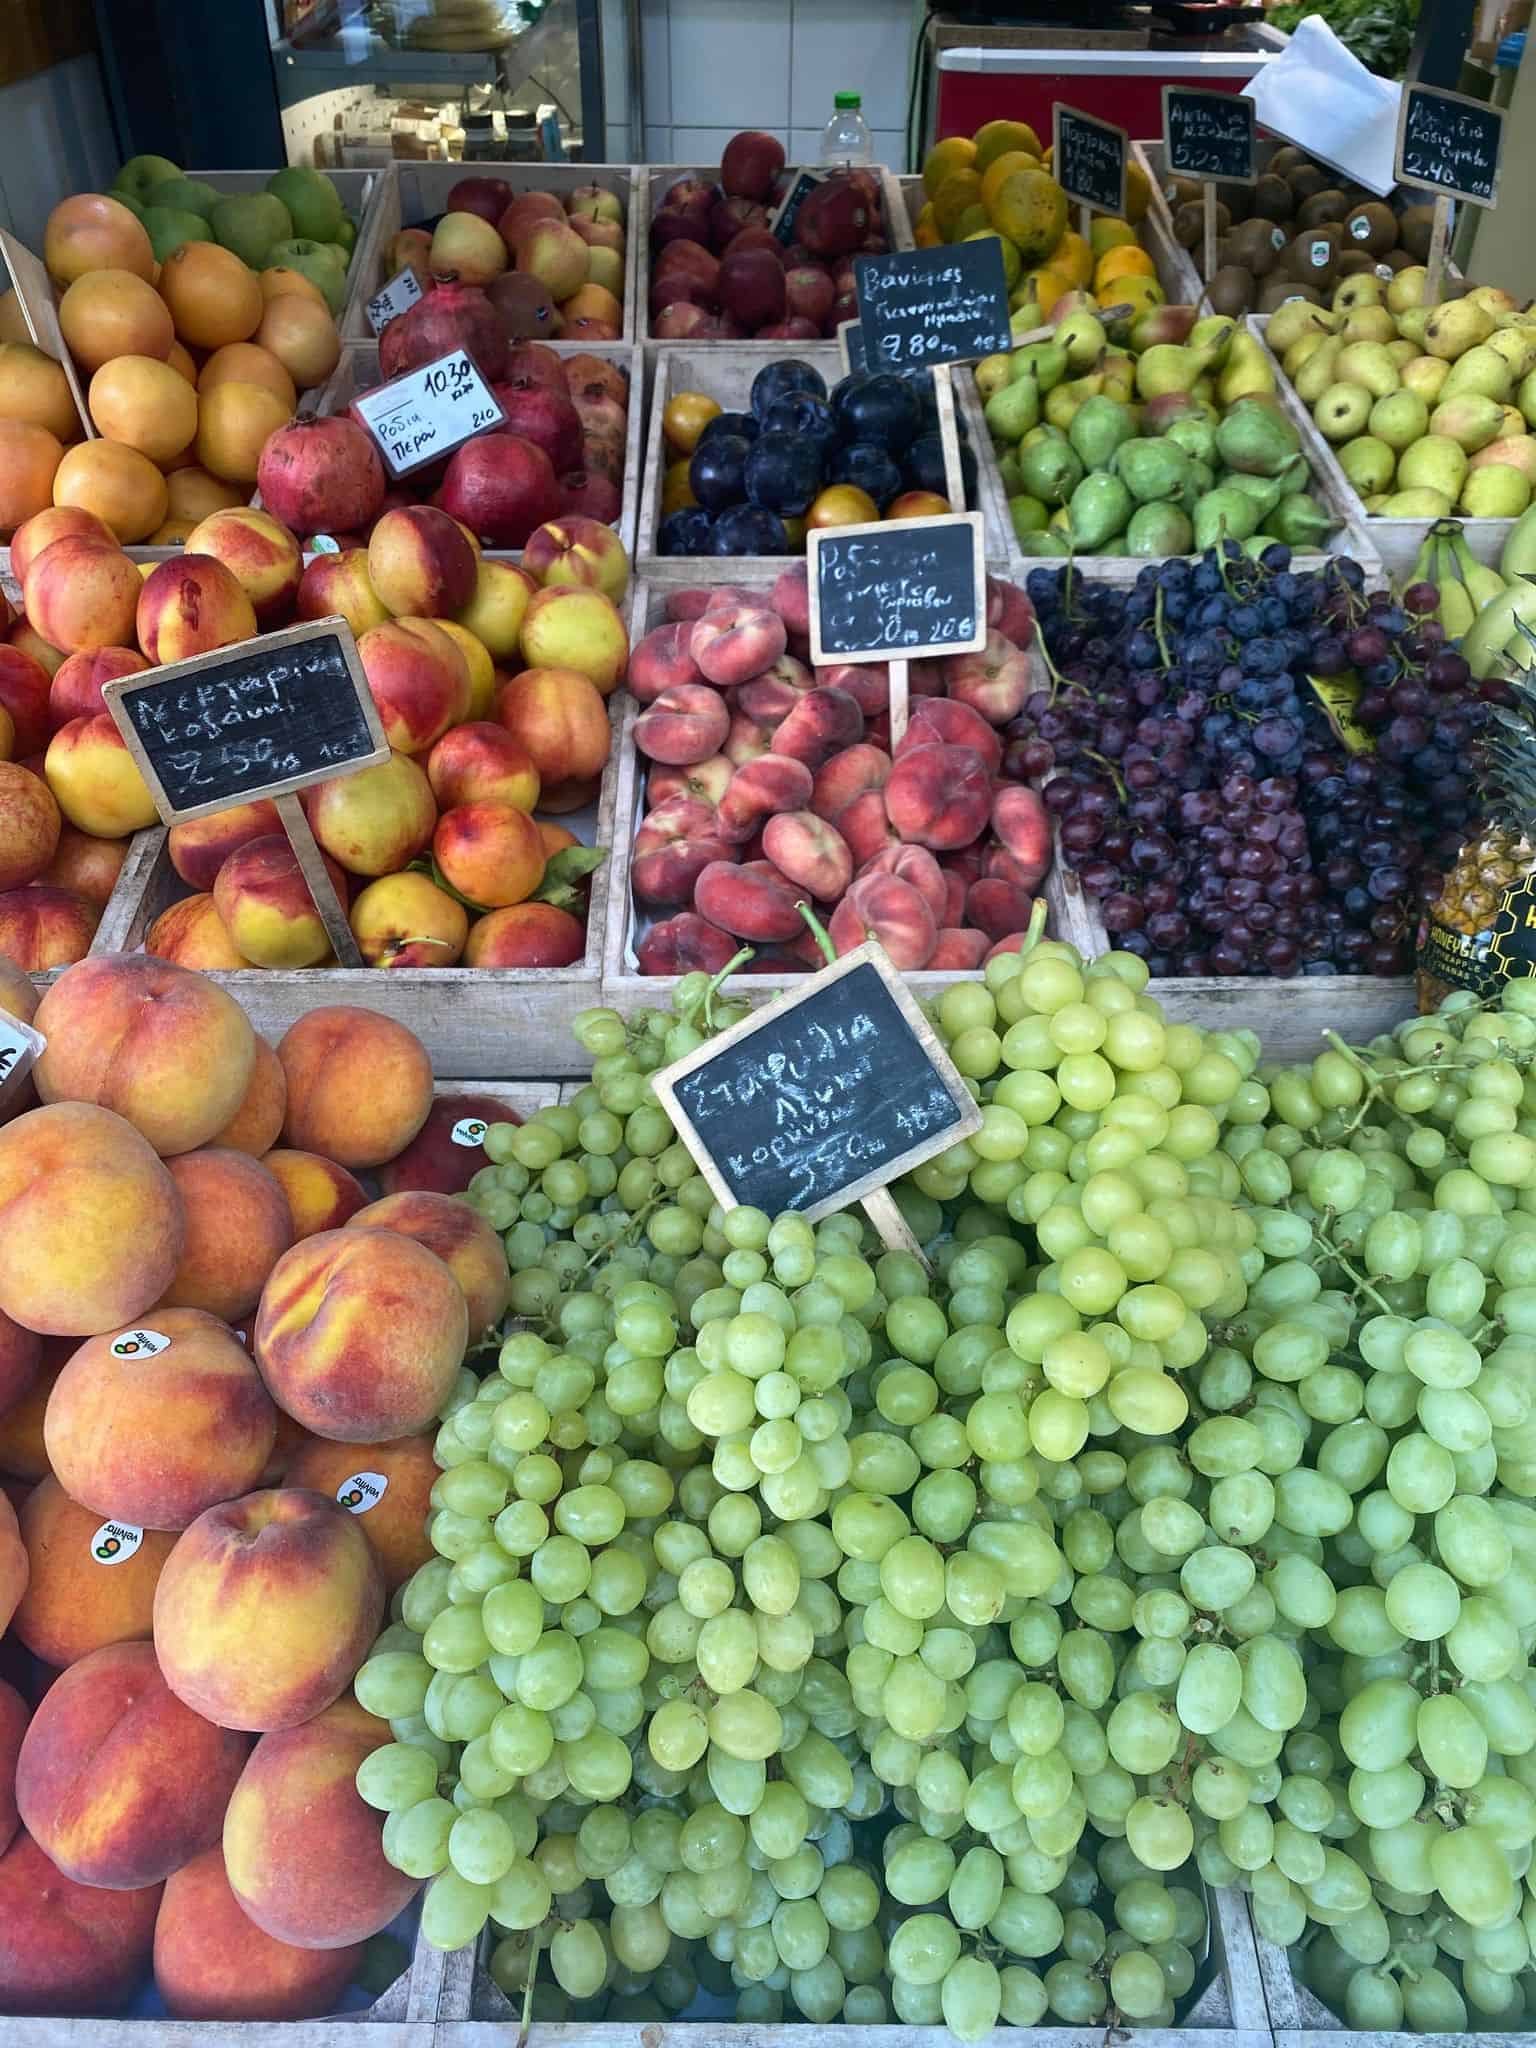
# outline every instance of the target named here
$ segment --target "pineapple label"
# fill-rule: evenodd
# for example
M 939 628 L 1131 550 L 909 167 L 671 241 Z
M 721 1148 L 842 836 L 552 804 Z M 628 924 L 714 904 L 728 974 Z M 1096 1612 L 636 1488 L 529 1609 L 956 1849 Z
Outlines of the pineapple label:
M 1360 679 L 1352 671 L 1333 677 L 1307 677 L 1310 686 L 1322 705 L 1330 727 L 1342 745 L 1352 754 L 1374 752 L 1374 738 L 1355 718 L 1355 709 L 1362 691 Z
M 115 1566 L 125 1563 L 137 1553 L 143 1541 L 144 1531 L 138 1526 L 109 1521 L 100 1526 L 92 1536 L 90 1546 L 92 1558 L 98 1563 L 107 1566 Z
M 1417 964 L 1420 975 L 1483 997 L 1495 995 L 1507 981 L 1536 976 L 1536 876 L 1526 876 L 1504 893 L 1488 926 L 1474 933 L 1455 931 L 1430 914 L 1420 927 Z

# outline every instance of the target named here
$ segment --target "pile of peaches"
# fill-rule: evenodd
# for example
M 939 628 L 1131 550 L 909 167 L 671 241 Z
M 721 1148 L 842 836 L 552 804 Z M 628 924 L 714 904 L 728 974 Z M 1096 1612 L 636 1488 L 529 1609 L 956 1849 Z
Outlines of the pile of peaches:
M 507 1260 L 495 1233 L 457 1196 L 482 1153 L 483 1103 L 435 1097 L 426 1049 L 404 1026 L 360 1007 L 316 1008 L 273 1048 L 255 1034 L 240 1005 L 207 978 L 141 955 L 102 955 L 68 970 L 38 1004 L 24 977 L 0 968 L 0 998 L 48 1039 L 21 1099 L 0 1104 L 0 1512 L 0 2014 L 118 2012 L 150 1985 L 176 2020 L 298 2019 L 332 2012 L 379 1967 L 369 1947 L 419 1889 L 384 1860 L 377 1813 L 357 1790 L 359 1766 L 392 1732 L 353 1701 L 350 1687 L 396 1591 L 426 1559 L 435 1420 L 466 1356 L 507 1305 Z
M 636 918 L 635 957 L 643 975 L 718 972 L 750 945 L 753 971 L 816 970 L 824 961 L 797 906 L 807 901 L 822 914 L 839 954 L 875 938 L 901 970 L 970 970 L 1021 942 L 1053 855 L 1049 818 L 1036 792 L 1004 777 L 1001 732 L 1034 687 L 1027 648 L 1036 630 L 1028 598 L 1011 584 L 988 578 L 988 639 L 982 651 L 909 664 L 910 722 L 893 749 L 885 664 L 810 667 L 807 570 L 796 564 L 767 591 L 727 586 L 670 593 L 665 620 L 637 642 L 629 666 L 629 689 L 641 706 L 633 738 L 646 763 L 646 811 L 635 837 L 630 870 Z
M 0 356 L 0 539 L 49 505 L 78 508 L 99 518 L 122 544 L 180 545 L 193 526 L 216 510 L 248 502 L 266 439 L 294 415 L 300 393 L 326 381 L 340 358 L 338 331 L 322 290 L 290 266 L 254 272 L 235 253 L 210 241 L 187 241 L 159 265 L 144 227 L 130 210 L 108 195 L 83 193 L 61 203 L 48 218 L 44 258 L 58 292 L 59 329 L 80 376 L 97 439 L 87 439 L 61 366 L 27 341 L 8 339 Z
M 555 820 L 593 802 L 610 749 L 607 696 L 623 678 L 629 642 L 618 608 L 629 566 L 613 529 L 582 517 L 549 524 L 531 537 L 521 566 L 482 559 L 476 542 L 442 509 L 400 505 L 375 522 L 367 545 L 304 560 L 292 532 L 269 512 L 247 507 L 219 510 L 193 530 L 186 553 L 142 574 L 98 517 L 78 508 L 49 508 L 17 530 L 11 556 L 26 610 L 0 646 L 0 950 L 29 972 L 65 965 L 85 956 L 133 832 L 157 823 L 156 805 L 101 696 L 106 682 L 246 641 L 293 622 L 339 616 L 349 623 L 391 753 L 388 761 L 302 791 L 302 801 L 366 963 L 376 966 L 562 967 L 585 952 L 585 881 L 601 858 Z M 190 894 L 166 910 L 147 934 L 147 950 L 189 968 L 302 968 L 332 961 L 330 942 L 273 803 L 258 800 L 171 828 L 169 858 Z M 362 430 L 338 418 L 285 430 L 355 454 Z

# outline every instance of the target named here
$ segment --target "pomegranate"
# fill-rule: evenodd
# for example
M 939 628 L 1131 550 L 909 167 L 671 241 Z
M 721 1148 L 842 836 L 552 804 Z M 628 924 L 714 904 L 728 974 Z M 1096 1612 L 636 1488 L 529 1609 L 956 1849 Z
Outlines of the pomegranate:
M 560 515 L 580 514 L 609 525 L 617 520 L 621 512 L 622 500 L 619 484 L 608 476 L 594 470 L 578 469 L 559 477 Z
M 552 349 L 536 341 L 514 342 L 508 350 L 504 369 L 498 373 L 498 381 L 510 384 L 545 384 L 558 391 L 567 389 L 562 357 Z
M 445 280 L 434 285 L 408 312 L 389 323 L 379 338 L 381 376 L 388 381 L 462 347 L 469 354 L 489 383 L 504 375 L 509 345 L 501 322 L 483 289 Z
M 618 366 L 604 358 L 585 352 L 566 357 L 562 368 L 571 397 L 578 401 L 604 396 L 611 398 L 627 410 L 628 386 L 624 373 Z
M 562 499 L 555 472 L 545 451 L 521 436 L 499 430 L 464 444 L 453 454 L 438 498 L 441 506 L 491 548 L 521 548 L 536 528 L 556 516 Z
M 583 423 L 568 393 L 542 384 L 519 381 L 497 385 L 495 395 L 503 407 L 505 430 L 534 442 L 548 455 L 557 475 L 576 467 L 582 459 Z
M 257 482 L 263 506 L 298 535 L 351 533 L 367 527 L 380 511 L 385 495 L 385 477 L 376 445 L 365 429 L 343 415 L 319 419 L 301 418 L 270 435 L 260 457 Z

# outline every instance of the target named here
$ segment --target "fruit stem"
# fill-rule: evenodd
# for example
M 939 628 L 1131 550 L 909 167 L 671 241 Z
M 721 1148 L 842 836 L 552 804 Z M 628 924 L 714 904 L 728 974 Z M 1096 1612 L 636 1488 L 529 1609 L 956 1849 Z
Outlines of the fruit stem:
M 1156 593 L 1154 611 L 1154 632 L 1165 673 L 1173 666 L 1165 631 L 1165 588 L 1159 583 Z
M 1035 949 L 1043 936 L 1049 907 L 1044 896 L 1037 896 L 1033 904 L 1025 936 L 1018 950 L 1021 960 Z
M 802 900 L 796 903 L 797 910 L 806 922 L 828 966 L 835 964 L 838 956 L 835 947 L 826 930 L 808 903 Z
M 704 995 L 703 1008 L 705 1027 L 707 1031 L 714 1031 L 713 1000 L 726 980 L 755 956 L 753 948 L 743 946 L 710 981 Z
M 528 1968 L 516 2048 L 526 2048 L 531 2025 L 531 2010 L 541 1942 L 541 1930 L 536 1932 L 530 1946 Z

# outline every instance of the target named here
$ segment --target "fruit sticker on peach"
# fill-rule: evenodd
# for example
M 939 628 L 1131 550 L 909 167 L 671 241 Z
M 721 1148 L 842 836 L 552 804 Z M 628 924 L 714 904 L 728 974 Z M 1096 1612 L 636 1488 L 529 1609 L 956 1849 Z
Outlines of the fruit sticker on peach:
M 409 311 L 423 296 L 421 286 L 415 272 L 408 266 L 399 271 L 366 305 L 366 313 L 374 334 L 378 335 L 395 319 Z
M 377 444 L 391 479 L 398 479 L 449 454 L 465 442 L 504 423 L 504 412 L 468 352 L 459 348 L 356 399 L 353 410 Z
M 46 1046 L 46 1039 L 29 1025 L 9 1012 L 0 1008 L 0 1101 L 4 1100 L 7 1092 L 17 1086 Z
M 107 1566 L 116 1566 L 127 1562 L 137 1553 L 143 1542 L 144 1531 L 140 1526 L 109 1521 L 100 1526 L 92 1536 L 90 1544 L 91 1556 L 97 1563 Z
M 121 1360 L 139 1360 L 157 1355 L 171 1347 L 171 1339 L 159 1331 L 141 1328 L 122 1332 L 112 1340 L 108 1350 L 113 1358 Z
M 386 1475 L 359 1470 L 342 1482 L 335 1495 L 337 1502 L 353 1515 L 365 1514 L 383 1498 L 388 1482 Z
M 450 1135 L 453 1144 L 467 1148 L 481 1148 L 489 1127 L 484 1118 L 468 1117 L 460 1120 L 453 1125 Z

